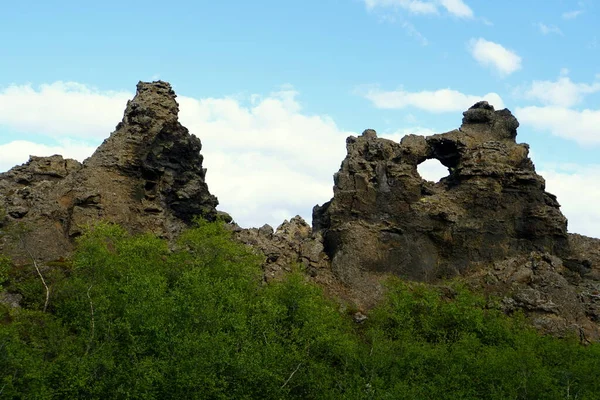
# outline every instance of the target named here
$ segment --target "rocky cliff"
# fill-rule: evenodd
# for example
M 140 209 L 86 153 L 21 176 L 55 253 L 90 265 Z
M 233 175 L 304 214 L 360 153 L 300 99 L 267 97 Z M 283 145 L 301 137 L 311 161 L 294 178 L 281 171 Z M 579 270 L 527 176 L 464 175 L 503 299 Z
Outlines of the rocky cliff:
M 546 192 L 544 179 L 536 173 L 528 154 L 528 145 L 516 143 L 518 122 L 508 110 L 497 111 L 482 101 L 465 112 L 462 125 L 458 130 L 426 137 L 407 135 L 398 143 L 378 137 L 373 129 L 347 139 L 347 154 L 334 178 L 334 197 L 326 204 L 314 207 L 312 228 L 298 216 L 274 229 L 267 225 L 246 230 L 230 222 L 235 237 L 264 255 L 265 280 L 278 279 L 296 264 L 303 265 L 308 277 L 365 313 L 382 296 L 382 279 L 390 275 L 438 284 L 441 280 L 458 276 L 475 289 L 498 295 L 506 312 L 523 309 L 539 329 L 560 335 L 576 331 L 584 341 L 600 340 L 600 240 L 567 233 L 567 222 L 554 195 Z M 217 200 L 207 189 L 200 141 L 178 122 L 176 97 L 168 82 L 138 83 L 136 97 L 128 102 L 122 122 L 89 159 L 81 163 L 58 156 L 34 157 L 0 176 L 0 253 L 9 255 L 18 266 L 36 261 L 43 269 L 70 254 L 74 240 L 88 224 L 100 219 L 116 222 L 134 232 L 149 232 L 172 239 L 197 216 L 215 220 Z M 423 180 L 416 167 L 427 159 L 438 159 L 450 173 L 438 183 Z

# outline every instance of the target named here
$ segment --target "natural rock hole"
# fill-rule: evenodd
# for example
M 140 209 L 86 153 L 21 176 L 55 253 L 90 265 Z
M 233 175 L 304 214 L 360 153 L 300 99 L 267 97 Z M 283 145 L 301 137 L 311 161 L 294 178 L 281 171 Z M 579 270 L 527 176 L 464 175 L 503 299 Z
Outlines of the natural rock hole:
M 424 179 L 429 181 L 438 182 L 443 178 L 448 176 L 449 174 L 448 168 L 443 165 L 439 160 L 435 159 L 428 159 L 421 163 L 417 166 L 417 170 L 420 176 Z

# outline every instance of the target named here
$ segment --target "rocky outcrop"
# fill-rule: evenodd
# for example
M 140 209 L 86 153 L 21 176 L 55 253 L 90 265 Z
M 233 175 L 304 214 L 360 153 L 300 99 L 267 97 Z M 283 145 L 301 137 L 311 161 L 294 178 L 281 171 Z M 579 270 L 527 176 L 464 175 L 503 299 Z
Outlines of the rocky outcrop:
M 168 82 L 138 83 L 136 97 L 128 102 L 122 122 L 89 159 L 81 163 L 59 157 L 31 157 L 27 163 L 0 175 L 0 254 L 9 255 L 17 265 L 32 264 L 32 257 L 43 270 L 70 253 L 74 240 L 87 225 L 101 219 L 116 222 L 133 232 L 150 232 L 171 240 L 198 215 L 212 221 L 218 216 L 229 224 L 235 238 L 262 253 L 265 281 L 279 279 L 298 265 L 313 280 L 335 297 L 354 305 L 356 322 L 363 321 L 384 292 L 381 280 L 390 275 L 434 283 L 443 278 L 458 276 L 478 290 L 498 296 L 505 311 L 524 310 L 539 329 L 559 335 L 578 333 L 583 341 L 600 341 L 600 240 L 567 233 L 567 222 L 554 195 L 545 192 L 545 183 L 528 157 L 528 145 L 516 143 L 518 122 L 508 110 L 495 111 L 489 104 L 481 101 L 465 112 L 462 125 L 458 130 L 426 137 L 407 135 L 398 143 L 377 137 L 375 130 L 365 130 L 361 136 L 347 138 L 347 155 L 334 179 L 334 196 L 329 203 L 313 208 L 313 228 L 298 216 L 274 229 L 267 225 L 260 228 L 241 229 L 229 215 L 216 211 L 217 200 L 206 186 L 200 140 L 179 123 L 176 97 Z M 436 183 L 423 180 L 416 167 L 427 159 L 437 159 L 448 168 L 449 175 Z M 0 292 L 0 303 L 18 306 L 19 295 Z
M 501 306 L 508 314 L 522 309 L 535 327 L 544 332 L 560 336 L 575 334 L 584 342 L 600 341 L 599 311 L 600 301 L 599 291 L 600 283 L 597 279 L 589 279 L 569 269 L 567 261 L 549 253 L 532 252 L 494 262 L 490 267 L 476 270 L 466 274 L 466 278 L 475 290 L 501 298 Z M 596 264 L 596 273 L 600 271 L 600 265 Z
M 360 280 L 363 271 L 389 272 L 411 279 L 430 281 L 463 273 L 475 265 L 484 264 L 532 251 L 548 252 L 559 255 L 568 252 L 567 223 L 554 196 L 544 191 L 544 179 L 537 175 L 528 154 L 528 145 L 515 143 L 517 121 L 508 110 L 496 111 L 484 101 L 465 112 L 462 126 L 457 130 L 427 137 L 408 135 L 399 143 L 377 137 L 375 131 L 367 130 L 359 137 L 348 137 L 347 142 L 348 154 L 334 180 L 334 196 L 331 201 L 313 210 L 313 228 L 324 236 L 325 249 L 332 261 L 332 268 L 341 279 L 351 285 Z M 436 183 L 426 181 L 418 174 L 417 165 L 428 159 L 437 159 L 449 169 L 449 176 Z
M 263 256 L 264 279 L 266 282 L 281 279 L 294 270 L 300 269 L 306 274 L 306 278 L 322 287 L 331 297 L 336 299 L 342 308 L 351 305 L 363 311 L 374 305 L 383 293 L 379 277 L 375 275 L 364 276 L 364 283 L 375 290 L 367 293 L 359 287 L 344 284 L 333 274 L 330 265 L 330 259 L 324 251 L 323 240 L 319 233 L 313 232 L 310 226 L 299 215 L 288 221 L 285 221 L 275 229 L 268 225 L 257 228 L 244 229 L 233 223 L 228 225 L 233 232 L 233 237 L 237 240 L 252 247 L 257 253 Z M 356 317 L 361 321 L 360 312 Z
M 476 288 L 502 297 L 506 312 L 521 308 L 540 329 L 557 335 L 576 331 L 586 340 L 598 340 L 600 336 L 598 311 L 600 306 L 600 240 L 567 234 L 567 222 L 554 195 L 546 192 L 544 179 L 536 173 L 528 154 L 528 145 L 516 143 L 518 120 L 507 110 L 496 111 L 486 102 L 479 102 L 464 113 L 462 126 L 457 130 L 425 137 L 407 134 L 399 143 L 379 138 L 374 130 L 365 130 L 361 136 L 347 138 L 347 155 L 334 179 L 334 196 L 331 201 L 313 209 L 313 233 L 323 237 L 324 250 L 330 259 L 334 276 L 360 293 L 373 295 L 361 297 L 365 304 L 373 304 L 381 286 L 374 277 L 388 273 L 409 279 L 434 283 L 443 278 L 460 276 Z M 423 180 L 416 167 L 427 159 L 437 159 L 448 168 L 449 175 L 436 183 Z
M 268 223 L 259 228 L 244 229 L 234 224 L 232 228 L 236 239 L 260 251 L 265 257 L 263 264 L 265 280 L 277 279 L 290 272 L 294 265 L 301 265 L 313 277 L 318 275 L 318 270 L 328 270 L 329 264 L 328 259 L 324 251 L 321 238 L 313 236 L 311 228 L 299 215 L 288 221 L 284 221 L 275 231 Z
M 151 232 L 164 237 L 171 237 L 192 221 L 195 216 L 215 219 L 217 200 L 209 191 L 204 179 L 206 170 L 202 168 L 201 141 L 178 122 L 178 107 L 175 94 L 168 83 L 160 81 L 151 83 L 139 82 L 134 99 L 128 102 L 123 119 L 109 137 L 84 164 L 58 156 L 46 157 L 31 157 L 29 162 L 0 175 L 0 208 L 6 211 L 1 223 L 5 226 L 0 248 L 0 253 L 10 254 L 17 262 L 31 262 L 21 248 L 26 245 L 30 253 L 39 261 L 50 261 L 68 255 L 72 245 L 72 239 L 80 234 L 86 225 L 101 219 L 118 223 L 134 232 Z

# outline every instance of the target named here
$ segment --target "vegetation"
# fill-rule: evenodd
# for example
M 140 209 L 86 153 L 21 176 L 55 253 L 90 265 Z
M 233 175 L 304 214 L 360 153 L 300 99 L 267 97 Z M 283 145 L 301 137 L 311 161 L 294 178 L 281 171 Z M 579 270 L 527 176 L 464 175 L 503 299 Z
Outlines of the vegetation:
M 262 282 L 259 261 L 248 249 L 230 240 L 225 229 L 218 223 L 202 223 L 181 236 L 176 249 L 169 249 L 166 242 L 148 235 L 131 237 L 117 226 L 102 224 L 87 232 L 81 239 L 72 262 L 59 262 L 46 275 L 52 291 L 47 311 L 43 312 L 45 290 L 32 268 L 8 271 L 6 259 L 0 261 L 0 278 L 10 290 L 22 293 L 26 307 L 16 310 L 0 309 L 0 398 L 5 399 L 286 399 L 599 399 L 600 346 L 581 346 L 575 341 L 543 337 L 528 328 L 522 316 L 506 317 L 481 298 L 457 284 L 437 288 L 391 280 L 386 300 L 361 324 L 355 323 L 298 273 L 293 273 L 284 281 L 267 285 Z

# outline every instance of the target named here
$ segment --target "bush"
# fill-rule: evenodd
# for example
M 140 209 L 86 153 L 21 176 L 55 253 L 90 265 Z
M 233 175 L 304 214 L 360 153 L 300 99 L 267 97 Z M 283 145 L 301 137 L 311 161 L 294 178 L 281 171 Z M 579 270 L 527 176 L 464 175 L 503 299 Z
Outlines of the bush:
M 523 316 L 509 318 L 458 283 L 437 287 L 390 280 L 385 301 L 369 313 L 369 319 L 359 326 L 344 314 L 298 271 L 279 282 L 264 284 L 258 258 L 244 246 L 233 241 L 222 224 L 199 222 L 198 226 L 182 234 L 174 249 L 169 249 L 166 242 L 150 235 L 130 236 L 120 227 L 101 223 L 81 237 L 71 264 L 62 268 L 61 278 L 56 280 L 48 314 L 35 309 L 11 310 L 9 318 L 0 323 L 0 398 L 108 399 L 112 398 L 169 399 L 195 398 L 328 399 L 528 399 L 599 398 L 600 382 L 595 378 L 600 365 L 600 351 L 597 345 L 582 347 L 575 341 L 540 336 L 526 325 Z

